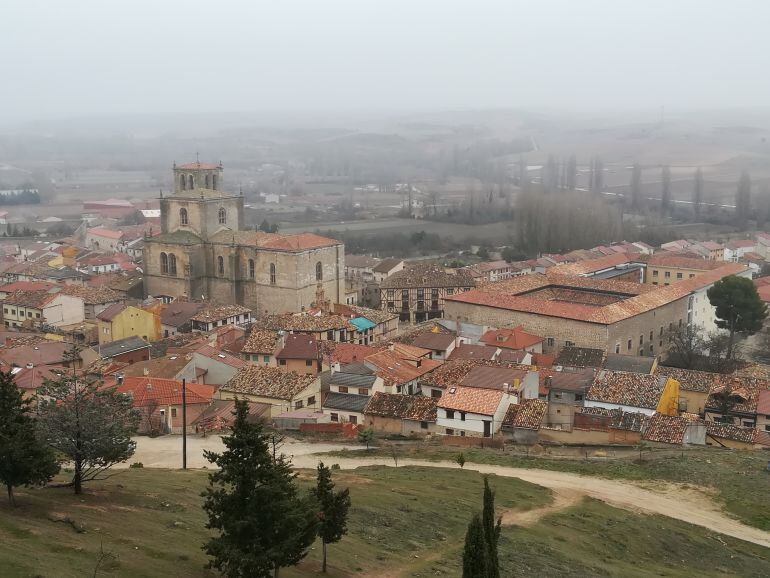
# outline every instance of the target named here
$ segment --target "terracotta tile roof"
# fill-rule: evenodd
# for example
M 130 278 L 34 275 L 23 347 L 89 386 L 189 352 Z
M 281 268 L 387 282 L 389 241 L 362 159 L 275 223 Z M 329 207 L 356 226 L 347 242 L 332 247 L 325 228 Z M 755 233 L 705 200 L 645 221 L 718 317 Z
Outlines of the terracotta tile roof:
M 724 266 L 725 262 L 700 258 L 691 258 L 669 253 L 657 253 L 648 257 L 647 262 L 649 266 L 656 267 L 664 267 L 686 269 L 706 271 L 714 270 Z
M 542 382 L 548 390 L 553 389 L 568 391 L 585 393 L 591 386 L 596 376 L 595 368 L 582 368 L 577 371 L 570 371 L 566 370 L 560 371 L 554 371 L 540 370 L 539 375 Z
M 322 314 L 318 315 L 307 313 L 301 313 L 293 314 L 289 313 L 287 314 L 263 316 L 256 319 L 254 323 L 255 327 L 277 331 L 281 330 L 295 332 L 319 332 L 323 331 L 345 329 L 353 332 L 356 328 L 350 323 L 349 319 L 341 315 L 331 314 Z
M 398 318 L 398 314 L 396 314 L 386 311 L 351 305 L 339 305 L 335 304 L 334 308 L 334 312 L 338 312 L 342 314 L 346 314 L 352 317 L 363 317 L 377 324 L 385 323 Z M 347 311 L 348 309 L 350 313 L 342 313 Z
M 364 414 L 395 419 L 436 422 L 436 412 L 437 400 L 429 397 L 376 392 L 372 397 L 364 410 Z
M 656 413 L 652 416 L 649 416 L 644 426 L 643 439 L 647 441 L 682 445 L 687 426 L 691 421 L 685 418 L 678 416 L 671 416 Z
M 397 266 L 403 261 L 402 259 L 392 258 L 387 258 L 382 260 L 374 266 L 373 271 L 380 273 L 388 273 Z
M 219 389 L 235 393 L 240 393 L 277 399 L 290 400 L 313 384 L 319 378 L 315 375 L 301 375 L 294 372 L 283 372 L 275 367 L 249 365 L 240 369 L 233 378 Z
M 123 296 L 119 293 L 105 286 L 100 287 L 96 287 L 76 285 L 64 285 L 60 292 L 64 294 L 82 298 L 85 304 L 93 305 L 98 304 L 103 304 L 116 302 L 122 300 Z
M 608 354 L 603 367 L 608 370 L 629 372 L 650 374 L 655 366 L 657 359 L 656 357 L 643 356 L 625 355 L 611 353 Z
M 720 381 L 712 386 L 705 406 L 712 410 L 720 411 L 722 406 L 721 399 L 725 394 L 733 398 L 730 404 L 730 413 L 743 413 L 752 414 L 756 413 L 759 395 L 760 391 L 770 389 L 770 381 L 764 379 L 732 375 L 724 375 Z
M 447 272 L 444 268 L 434 264 L 420 264 L 395 273 L 386 278 L 381 284 L 381 288 L 387 289 L 416 288 L 421 287 L 425 288 L 458 287 L 462 288 L 475 286 L 475 282 L 467 270 L 458 270 L 454 273 Z
M 493 389 L 504 391 L 507 389 L 513 390 L 517 389 L 514 383 L 519 382 L 526 377 L 528 372 L 524 369 L 493 366 L 485 366 L 481 365 L 472 368 L 459 383 L 460 386 Z
M 468 360 L 463 359 L 447 361 L 430 373 L 420 378 L 420 383 L 437 388 L 446 388 L 459 385 L 466 376 L 474 367 L 481 366 L 485 366 L 500 367 L 518 369 L 531 369 L 527 366 L 520 365 L 516 363 L 506 363 L 489 360 Z
M 457 386 L 448 389 L 444 393 L 438 400 L 437 407 L 489 416 L 494 415 L 504 398 L 505 392 L 488 389 L 464 387 Z
M 238 368 L 244 367 L 248 364 L 243 360 L 238 358 L 222 350 L 211 346 L 207 344 L 204 344 L 193 351 L 198 354 L 227 365 L 231 367 Z
M 46 365 L 48 366 L 38 366 L 30 368 L 26 367 L 22 367 L 19 371 L 13 374 L 13 380 L 17 387 L 21 389 L 33 391 L 42 386 L 46 380 L 55 380 L 63 373 L 67 372 L 67 368 L 60 366 Z
M 130 306 L 124 303 L 114 303 L 103 310 L 97 315 L 97 319 L 105 321 L 111 321 L 120 313 Z
M 248 335 L 241 351 L 244 353 L 273 354 L 280 345 L 281 341 L 280 335 L 275 331 L 267 330 L 253 329 Z
M 346 267 L 357 268 L 373 268 L 381 261 L 378 259 L 368 255 L 361 255 L 345 254 L 345 263 Z
M 191 320 L 206 323 L 222 320 L 231 317 L 244 314 L 248 314 L 252 311 L 245 307 L 238 305 L 222 305 L 220 306 L 210 306 L 201 310 L 190 318 Z
M 540 429 L 541 424 L 548 407 L 547 401 L 538 399 L 527 399 L 518 404 L 511 404 L 509 407 L 503 420 L 502 427 L 507 428 L 516 428 L 536 430 Z
M 285 336 L 285 342 L 284 346 L 276 355 L 276 359 L 287 359 L 316 360 L 320 358 L 319 342 L 315 337 L 305 334 L 290 334 Z
M 424 358 L 431 354 L 431 350 L 416 346 L 395 342 L 388 348 L 401 358 L 413 361 Z
M 420 367 L 416 367 L 396 354 L 394 351 L 384 350 L 369 356 L 365 359 L 365 363 L 369 365 L 377 368 L 377 373 L 384 381 L 386 386 L 399 385 L 415 380 L 431 372 L 441 365 L 441 361 L 426 359 L 420 360 Z
M 0 292 L 10 294 L 19 291 L 48 291 L 59 286 L 54 283 L 43 281 L 19 281 L 6 284 L 0 286 Z
M 295 252 L 319 248 L 341 245 L 342 243 L 339 241 L 312 233 L 303 233 L 294 235 L 278 235 L 277 236 L 260 244 L 261 248 L 277 251 L 284 251 Z
M 727 247 L 731 249 L 746 248 L 752 248 L 756 245 L 756 241 L 745 239 L 746 240 L 736 239 L 728 242 Z
M 753 428 L 745 427 L 732 424 L 720 423 L 712 421 L 706 421 L 706 427 L 707 435 L 711 437 L 728 439 L 746 443 L 753 443 L 758 431 Z
M 163 307 L 160 316 L 162 324 L 172 327 L 180 327 L 190 322 L 191 318 L 201 310 L 207 306 L 202 303 L 179 301 L 170 303 Z
M 550 271 L 565 275 L 584 275 L 615 267 L 619 265 L 628 263 L 639 258 L 638 253 L 620 253 L 614 252 L 614 253 L 600 257 L 562 265 L 552 268 Z
M 348 364 L 359 361 L 363 361 L 367 357 L 382 350 L 382 347 L 375 347 L 350 343 L 340 343 L 326 340 L 328 341 L 322 341 L 320 345 L 323 357 L 331 363 L 336 362 L 343 364 Z
M 87 235 L 94 235 L 117 240 L 121 239 L 123 236 L 123 232 L 119 231 L 112 230 L 101 227 L 95 227 L 87 230 Z
M 538 353 L 531 353 L 532 365 L 539 367 L 549 368 L 553 367 L 555 360 L 556 356 L 552 354 Z M 499 359 L 504 360 L 504 355 L 500 354 Z
M 656 409 L 663 389 L 663 385 L 657 377 L 652 375 L 609 371 L 602 371 L 597 376 L 588 391 L 586 399 L 592 401 L 649 409 Z
M 628 412 L 616 409 L 612 415 L 612 420 L 609 427 L 612 429 L 616 429 L 628 431 L 640 432 L 644 426 L 647 416 L 644 414 L 636 412 Z
M 488 360 L 492 360 L 498 348 L 485 345 L 479 345 L 461 344 L 451 352 L 448 358 L 450 360 L 473 360 L 477 359 Z
M 149 360 L 136 362 L 125 367 L 121 372 L 126 376 L 133 376 L 138 377 L 145 376 L 157 378 L 171 379 L 175 379 L 180 373 L 191 361 L 191 357 L 179 354 L 170 355 Z
M 130 376 L 124 378 L 123 384 L 117 386 L 116 391 L 132 396 L 134 407 L 143 407 L 157 405 L 182 405 L 182 381 L 141 376 L 137 377 Z M 185 387 L 186 391 L 185 402 L 189 404 L 211 404 L 214 392 L 214 386 L 193 383 L 189 383 Z
M 746 272 L 747 266 L 737 263 L 721 263 L 720 267 L 690 279 L 679 281 L 667 286 L 651 286 L 619 281 L 599 280 L 592 278 L 534 274 L 494 283 L 466 292 L 446 297 L 446 301 L 464 303 L 582 321 L 607 325 L 635 316 L 687 297 L 694 291 L 710 285 L 725 276 Z M 598 292 L 606 299 L 614 295 L 616 302 L 603 304 L 589 304 L 572 300 L 564 301 L 548 292 L 538 297 L 536 289 L 555 288 L 561 292 L 568 288 L 571 298 L 580 293 L 584 295 Z
M 48 293 L 41 291 L 17 291 L 8 295 L 3 301 L 3 305 L 11 305 L 36 309 L 42 309 L 57 296 L 54 294 Z
M 657 366 L 656 375 L 668 377 L 672 378 L 678 381 L 682 390 L 695 392 L 708 393 L 712 388 L 720 385 L 724 379 L 723 375 L 714 373 L 662 366 Z
M 757 403 L 756 413 L 762 415 L 770 415 L 770 390 L 764 389 L 759 392 Z
M 491 346 L 516 350 L 526 349 L 544 341 L 544 338 L 524 331 L 523 327 L 520 326 L 512 329 L 504 329 L 490 330 L 483 334 L 479 341 Z

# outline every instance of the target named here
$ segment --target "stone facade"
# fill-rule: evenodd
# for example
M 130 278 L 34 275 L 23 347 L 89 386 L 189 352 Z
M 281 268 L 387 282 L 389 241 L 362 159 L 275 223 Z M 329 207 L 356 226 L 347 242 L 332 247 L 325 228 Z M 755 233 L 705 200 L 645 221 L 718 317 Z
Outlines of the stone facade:
M 167 301 L 178 299 L 203 299 L 219 304 L 240 304 L 257 313 L 298 312 L 310 307 L 314 301 L 320 284 L 326 297 L 335 303 L 344 300 L 344 246 L 337 241 L 311 234 L 283 235 L 244 230 L 243 197 L 222 191 L 222 165 L 193 163 L 174 167 L 175 194 L 161 199 L 161 235 L 145 239 L 143 258 L 145 277 L 145 295 L 157 297 Z

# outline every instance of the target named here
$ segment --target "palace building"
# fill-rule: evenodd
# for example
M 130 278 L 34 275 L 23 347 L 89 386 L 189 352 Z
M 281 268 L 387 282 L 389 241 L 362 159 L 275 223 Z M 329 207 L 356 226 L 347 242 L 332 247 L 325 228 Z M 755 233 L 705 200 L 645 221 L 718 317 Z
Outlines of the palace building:
M 344 301 L 344 245 L 338 241 L 310 233 L 287 235 L 244 229 L 244 200 L 242 194 L 233 194 L 222 190 L 222 164 L 195 163 L 174 166 L 174 193 L 169 196 L 161 196 L 161 235 L 145 237 L 143 257 L 145 296 L 152 296 L 168 302 L 175 300 L 204 300 L 219 304 L 237 304 L 247 307 L 257 314 L 301 311 L 311 306 L 320 290 L 332 302 Z

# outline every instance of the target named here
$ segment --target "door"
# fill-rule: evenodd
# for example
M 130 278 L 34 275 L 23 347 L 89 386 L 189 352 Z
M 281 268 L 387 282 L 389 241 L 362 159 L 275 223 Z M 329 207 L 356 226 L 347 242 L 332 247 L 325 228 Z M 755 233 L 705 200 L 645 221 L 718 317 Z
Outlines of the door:
M 491 422 L 486 420 L 483 422 L 484 426 L 484 437 L 491 437 Z

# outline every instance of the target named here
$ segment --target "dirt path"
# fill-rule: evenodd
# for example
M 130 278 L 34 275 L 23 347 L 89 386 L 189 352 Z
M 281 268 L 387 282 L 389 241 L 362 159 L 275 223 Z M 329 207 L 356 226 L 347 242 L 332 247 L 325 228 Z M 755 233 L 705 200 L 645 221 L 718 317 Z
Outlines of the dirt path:
M 524 525 L 535 523 L 542 516 L 566 507 L 566 501 L 588 496 L 602 501 L 612 506 L 646 514 L 658 514 L 706 528 L 712 531 L 770 548 L 770 533 L 746 525 L 726 515 L 704 491 L 684 488 L 663 482 L 656 482 L 654 491 L 628 481 L 611 480 L 563 472 L 466 463 L 465 469 L 507 477 L 514 477 L 554 490 L 557 500 L 548 507 L 530 512 L 510 513 L 509 522 Z M 367 465 L 393 465 L 393 461 L 387 458 L 326 458 L 329 463 L 338 463 L 342 469 L 353 469 Z M 399 465 L 412 465 L 428 467 L 455 468 L 460 467 L 452 462 L 437 462 L 408 459 L 399 459 Z M 318 461 L 318 456 L 304 455 L 295 457 L 294 466 L 304 468 L 314 468 Z
M 554 501 L 547 506 L 526 511 L 510 510 L 503 511 L 502 516 L 502 525 L 506 526 L 510 526 L 514 525 L 526 527 L 533 525 L 546 516 L 563 510 L 579 503 L 584 495 L 579 491 L 568 489 L 553 490 Z

